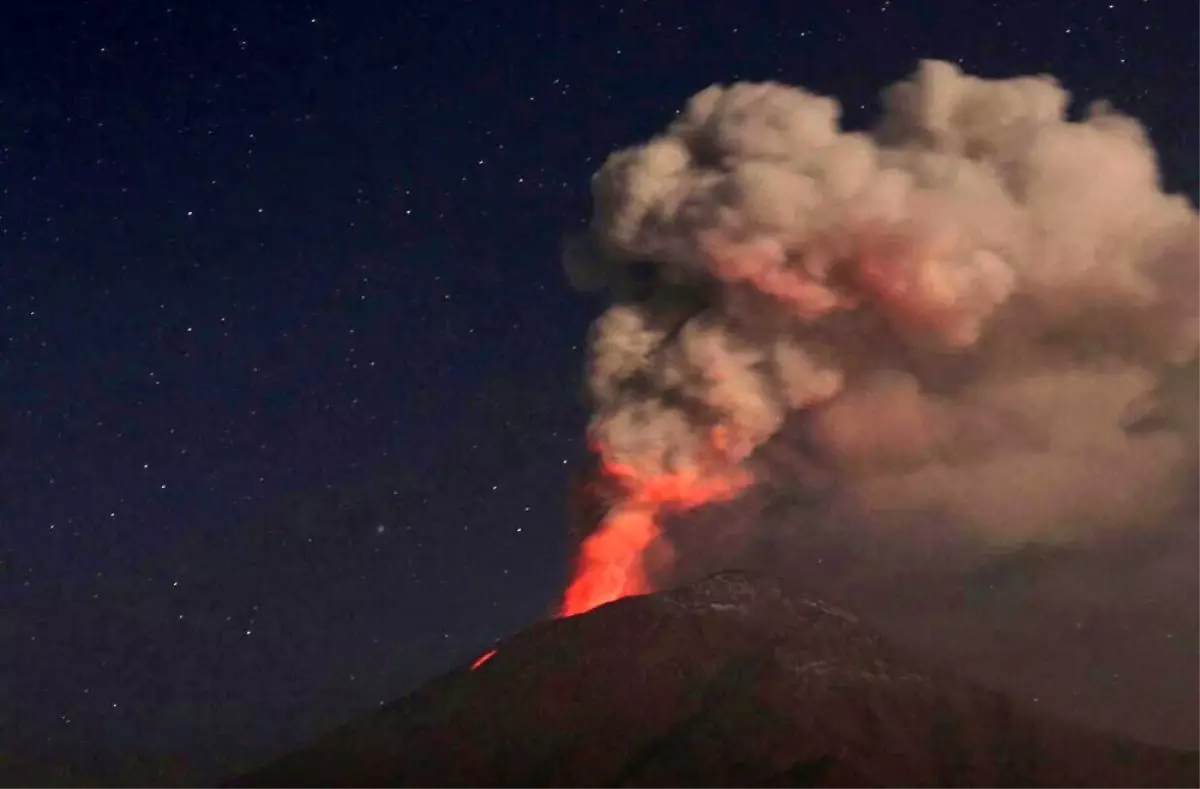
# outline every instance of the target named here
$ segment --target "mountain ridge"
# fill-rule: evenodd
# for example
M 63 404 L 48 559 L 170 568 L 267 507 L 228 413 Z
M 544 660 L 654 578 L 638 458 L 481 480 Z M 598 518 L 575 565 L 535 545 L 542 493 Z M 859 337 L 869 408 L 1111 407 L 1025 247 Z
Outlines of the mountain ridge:
M 318 739 L 315 743 L 229 782 L 230 786 L 575 785 L 974 785 L 1009 786 L 1196 785 L 1200 766 L 1196 753 L 1175 751 L 1080 728 L 914 659 L 861 624 L 854 615 L 807 594 L 787 594 L 773 578 L 750 572 L 730 570 L 672 590 L 619 600 L 579 616 L 539 622 L 498 644 L 494 655 L 473 670 L 466 666 L 446 673 L 411 694 Z

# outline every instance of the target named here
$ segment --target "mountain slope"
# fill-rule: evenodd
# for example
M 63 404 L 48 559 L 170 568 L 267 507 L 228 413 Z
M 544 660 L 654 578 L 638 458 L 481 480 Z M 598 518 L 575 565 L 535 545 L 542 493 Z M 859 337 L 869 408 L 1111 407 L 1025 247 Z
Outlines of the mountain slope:
M 311 746 L 232 782 L 238 786 L 315 785 L 781 785 L 1196 786 L 1198 777 L 1197 754 L 1176 752 L 1082 730 L 1022 707 L 1007 697 L 918 664 L 868 631 L 854 617 L 811 598 L 786 596 L 768 577 L 725 572 L 683 589 L 619 601 L 578 617 L 540 623 L 508 639 L 477 670 L 455 670 L 392 705 L 329 734 Z

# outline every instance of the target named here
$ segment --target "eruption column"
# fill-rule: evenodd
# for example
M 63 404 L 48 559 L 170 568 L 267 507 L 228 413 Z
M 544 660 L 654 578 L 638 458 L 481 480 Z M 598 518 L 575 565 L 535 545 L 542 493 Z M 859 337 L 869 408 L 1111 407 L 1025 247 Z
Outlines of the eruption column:
M 623 597 L 651 592 L 645 573 L 644 554 L 660 534 L 659 519 L 668 512 L 690 509 L 708 502 L 724 500 L 734 496 L 750 482 L 749 475 L 735 467 L 722 474 L 704 474 L 694 471 L 649 475 L 640 472 L 632 465 L 614 461 L 602 446 L 595 449 L 602 462 L 601 474 L 616 485 L 619 491 L 617 504 L 609 509 L 600 525 L 582 544 L 574 577 L 565 593 L 559 616 L 570 617 Z M 720 444 L 719 432 L 714 435 L 714 442 Z
M 912 523 L 936 524 L 951 544 L 976 543 L 979 550 L 1078 539 L 1144 523 L 1174 497 L 1185 446 L 1177 436 L 1126 433 L 1121 416 L 1165 374 L 1196 357 L 1200 308 L 1199 216 L 1185 197 L 1163 193 L 1156 155 L 1144 128 L 1106 102 L 1093 103 L 1078 121 L 1068 117 L 1069 94 L 1049 75 L 981 80 L 945 62 L 922 61 L 914 74 L 884 91 L 882 118 L 866 131 L 842 130 L 836 100 L 777 83 L 714 85 L 696 94 L 660 134 L 609 156 L 592 181 L 593 214 L 587 228 L 567 240 L 563 264 L 574 288 L 606 293 L 610 304 L 591 326 L 587 375 L 591 436 L 606 511 L 582 543 L 559 615 L 577 614 L 625 595 L 647 592 L 660 579 L 659 552 L 669 550 L 663 515 L 735 496 L 754 481 L 782 490 L 809 484 L 782 467 L 747 461 L 766 444 L 836 475 L 835 506 L 805 509 L 787 520 L 797 538 L 851 518 L 873 540 L 904 540 Z

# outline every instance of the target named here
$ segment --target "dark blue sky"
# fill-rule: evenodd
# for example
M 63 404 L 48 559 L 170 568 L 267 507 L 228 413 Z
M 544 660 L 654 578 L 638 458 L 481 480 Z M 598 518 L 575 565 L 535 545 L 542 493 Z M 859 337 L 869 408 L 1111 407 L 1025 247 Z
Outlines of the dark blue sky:
M 1052 72 L 1082 101 L 1106 97 L 1150 126 L 1172 188 L 1195 194 L 1197 179 L 1197 11 L 1193 4 L 1142 1 L 781 3 L 350 2 L 28 3 L 0 12 L 0 612 L 0 777 L 35 775 L 47 764 L 76 765 L 77 775 L 106 775 L 118 761 L 175 759 L 174 775 L 211 781 L 400 693 L 546 612 L 561 589 L 567 565 L 566 479 L 579 453 L 584 417 L 577 394 L 585 331 L 595 305 L 568 292 L 557 267 L 557 238 L 587 216 L 589 175 L 609 152 L 655 132 L 691 94 L 715 81 L 776 79 L 839 97 L 849 127 L 871 119 L 880 89 L 909 73 L 922 56 L 953 60 L 983 76 Z

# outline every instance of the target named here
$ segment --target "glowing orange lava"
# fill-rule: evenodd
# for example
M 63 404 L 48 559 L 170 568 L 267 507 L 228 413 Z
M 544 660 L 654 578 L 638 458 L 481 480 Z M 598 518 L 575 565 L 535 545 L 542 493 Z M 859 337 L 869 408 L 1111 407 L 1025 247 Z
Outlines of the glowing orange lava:
M 470 670 L 474 671 L 487 662 L 496 654 L 497 650 L 493 649 L 485 653 L 476 659 L 472 664 Z
M 686 510 L 708 502 L 730 498 L 748 484 L 748 474 L 736 468 L 728 474 L 703 476 L 695 471 L 641 477 L 632 466 L 612 461 L 601 447 L 597 449 L 602 464 L 601 473 L 617 484 L 621 492 L 618 503 L 608 511 L 596 531 L 582 542 L 574 578 L 565 592 L 559 615 L 565 617 L 574 616 L 623 597 L 651 591 L 643 563 L 644 553 L 660 534 L 659 517 L 665 511 Z M 715 446 L 722 446 L 724 435 L 713 435 Z

